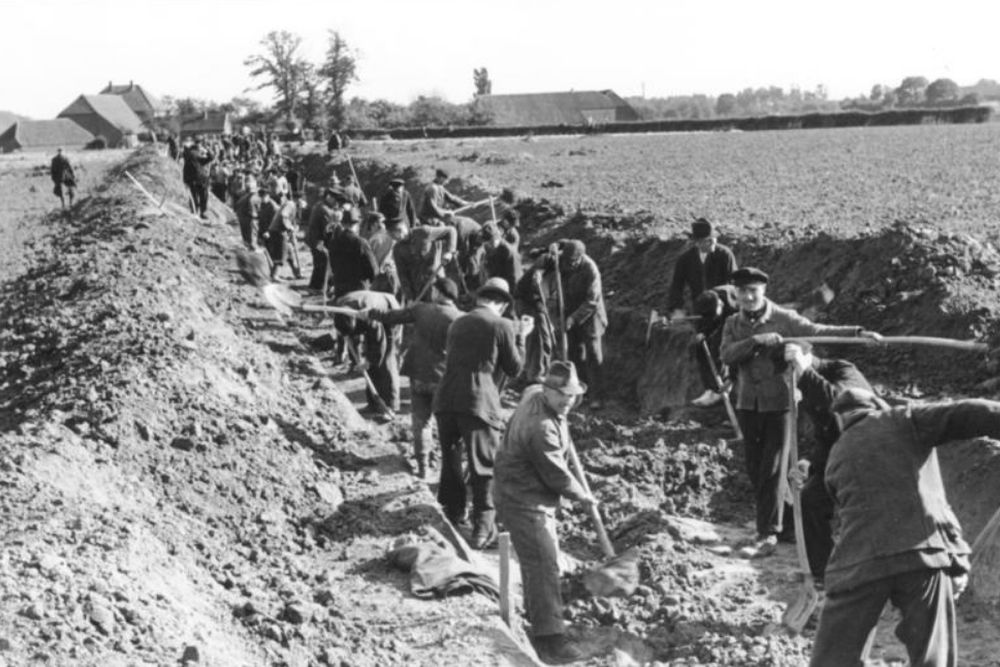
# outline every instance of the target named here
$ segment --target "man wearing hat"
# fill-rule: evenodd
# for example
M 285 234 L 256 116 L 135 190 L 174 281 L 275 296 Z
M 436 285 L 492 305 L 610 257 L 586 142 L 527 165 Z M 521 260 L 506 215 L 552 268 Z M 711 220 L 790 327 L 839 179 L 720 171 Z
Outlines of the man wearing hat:
M 509 532 L 519 561 L 523 586 L 525 611 L 531 624 L 532 638 L 540 659 L 547 663 L 562 663 L 582 659 L 582 652 L 567 640 L 561 592 L 556 512 L 563 497 L 587 505 L 597 502 L 583 488 L 567 466 L 567 452 L 571 445 L 567 416 L 586 391 L 586 386 L 578 380 L 575 367 L 571 362 L 554 361 L 542 383 L 527 388 L 508 425 L 496 458 L 496 501 L 501 521 Z
M 75 193 L 76 183 L 76 178 L 72 165 L 63 153 L 63 149 L 60 146 L 51 161 L 50 166 L 50 177 L 54 185 L 53 193 L 60 198 L 62 209 L 66 211 L 66 196 L 69 200 L 69 206 L 72 207 Z
M 953 442 L 977 438 L 1000 439 L 1000 402 L 972 399 L 944 403 L 912 404 L 891 408 L 869 391 L 851 388 L 839 395 L 832 406 L 843 431 L 830 453 L 825 479 L 836 504 L 840 528 L 826 571 L 826 598 L 812 652 L 811 667 L 835 667 L 861 664 L 886 602 L 890 600 L 902 615 L 894 633 L 905 644 L 911 665 L 947 667 L 958 664 L 954 599 L 963 591 L 970 565 L 970 549 L 947 499 L 935 448 Z
M 589 386 L 592 398 L 590 405 L 591 409 L 598 409 L 603 388 L 603 337 L 608 321 L 605 306 L 600 271 L 593 259 L 587 255 L 585 246 L 581 240 L 565 239 L 559 242 L 558 268 L 562 287 L 566 333 L 568 341 L 568 356 Z M 557 313 L 551 320 L 555 323 L 560 323 Z M 548 301 L 558 307 L 557 298 Z
M 437 169 L 432 183 L 428 185 L 424 192 L 424 196 L 420 211 L 420 218 L 423 224 L 434 226 L 440 225 L 444 222 L 448 204 L 457 208 L 467 205 L 466 201 L 450 193 L 445 189 L 445 185 L 450 179 L 449 174 L 441 169 Z
M 378 264 L 369 244 L 359 233 L 361 222 L 360 210 L 353 208 L 345 208 L 341 214 L 341 230 L 329 238 L 327 244 L 334 294 L 338 297 L 353 291 L 369 289 L 378 273 Z
M 331 188 L 326 188 L 323 192 L 322 198 L 314 204 L 310 214 L 305 237 L 305 242 L 312 255 L 312 270 L 308 286 L 310 289 L 325 295 L 327 291 L 330 274 L 330 264 L 327 242 L 339 232 L 342 215 L 340 204 L 336 192 Z
M 410 378 L 411 420 L 413 439 L 413 453 L 417 475 L 421 480 L 426 477 L 428 458 L 432 444 L 432 405 L 435 392 L 444 374 L 446 363 L 446 349 L 449 326 L 463 314 L 456 306 L 459 291 L 453 280 L 440 278 L 432 285 L 432 302 L 416 302 L 405 308 L 386 311 L 375 310 L 367 311 L 363 314 L 386 325 L 413 324 L 413 340 L 402 362 L 401 372 Z
M 785 368 L 782 337 L 817 336 L 869 337 L 879 341 L 879 334 L 867 331 L 858 326 L 833 326 L 814 323 L 792 310 L 777 306 L 765 296 L 768 277 L 762 270 L 750 267 L 736 270 L 732 276 L 737 292 L 739 312 L 729 317 L 723 328 L 721 355 L 723 363 L 737 368 L 736 405 L 737 418 L 744 437 L 747 471 L 755 493 L 757 540 L 751 550 L 757 555 L 767 555 L 774 552 L 778 535 L 785 527 L 777 524 L 780 461 L 785 434 L 790 388 L 782 372 Z
M 265 190 L 263 186 L 258 187 L 255 183 L 248 183 L 248 188 L 234 204 L 234 211 L 239 224 L 242 238 L 247 249 L 251 251 L 257 251 L 259 237 L 261 232 L 259 228 L 259 216 Z
M 401 178 L 393 178 L 385 192 L 378 199 L 378 210 L 385 218 L 386 229 L 391 233 L 395 227 L 403 226 L 411 229 L 416 226 L 417 220 L 415 206 L 411 197 L 404 187 L 405 181 Z
M 209 166 L 215 159 L 214 155 L 203 147 L 200 136 L 195 138 L 194 144 L 185 150 L 183 156 L 183 168 L 182 173 L 184 182 L 190 189 L 194 211 L 204 220 L 207 216 L 207 211 L 210 177 Z
M 483 225 L 481 230 L 482 250 L 480 265 L 480 274 L 482 282 L 492 277 L 501 277 L 510 285 L 516 285 L 521 278 L 522 272 L 520 253 L 503 239 L 501 231 L 497 225 L 491 221 Z
M 452 323 L 447 336 L 445 372 L 435 394 L 433 404 L 442 451 L 442 462 L 438 498 L 448 519 L 455 523 L 463 521 L 466 510 L 466 487 L 463 475 L 463 449 L 466 453 L 472 492 L 473 524 L 472 547 L 482 550 L 496 538 L 493 496 L 493 463 L 504 422 L 497 383 L 503 374 L 513 379 L 522 371 L 524 338 L 532 329 L 532 321 L 521 322 L 519 327 L 502 315 L 512 302 L 509 287 L 503 279 L 492 278 L 478 290 L 475 308 Z
M 718 243 L 717 238 L 718 234 L 710 221 L 704 218 L 699 218 L 692 222 L 690 231 L 691 246 L 680 255 L 675 265 L 668 296 L 667 311 L 673 317 L 684 316 L 685 288 L 689 291 L 692 302 L 704 292 L 717 286 L 731 283 L 732 274 L 738 268 L 735 256 L 727 246 Z

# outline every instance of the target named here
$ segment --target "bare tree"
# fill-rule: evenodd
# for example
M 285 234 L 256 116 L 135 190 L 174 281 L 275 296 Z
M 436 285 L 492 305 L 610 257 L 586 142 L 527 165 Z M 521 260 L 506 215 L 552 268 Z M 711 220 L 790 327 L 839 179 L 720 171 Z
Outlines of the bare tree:
M 297 54 L 302 41 L 300 37 L 286 31 L 271 31 L 259 42 L 263 48 L 263 53 L 252 55 L 244 60 L 244 65 L 251 68 L 250 77 L 260 80 L 260 84 L 247 90 L 270 88 L 274 90 L 278 110 L 286 114 L 289 120 L 294 120 L 297 104 L 302 94 L 305 76 L 309 64 Z
M 325 60 L 319 70 L 319 74 L 326 79 L 327 108 L 331 126 L 337 130 L 343 129 L 345 120 L 345 94 L 349 85 L 358 79 L 356 68 L 356 54 L 336 30 L 329 30 L 329 44 Z

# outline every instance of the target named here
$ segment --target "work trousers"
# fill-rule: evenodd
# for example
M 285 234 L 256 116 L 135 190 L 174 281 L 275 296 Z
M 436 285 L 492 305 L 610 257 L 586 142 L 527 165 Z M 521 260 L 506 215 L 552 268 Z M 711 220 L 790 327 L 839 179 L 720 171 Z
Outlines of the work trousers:
M 603 352 L 602 337 L 594 334 L 581 327 L 577 327 L 569 330 L 567 338 L 569 360 L 575 365 L 580 379 L 588 384 L 588 395 L 595 398 L 602 395 L 603 381 Z
M 426 461 L 433 443 L 432 404 L 437 385 L 424 382 L 411 378 L 410 383 L 411 407 L 411 424 L 413 440 L 413 455 L 419 461 Z
M 906 646 L 911 667 L 954 667 L 957 663 L 957 643 L 955 609 L 951 578 L 942 570 L 921 569 L 865 583 L 850 591 L 839 593 L 828 593 L 815 638 L 810 667 L 852 667 L 864 665 L 885 603 L 889 601 L 901 612 L 902 618 L 895 630 L 896 637 Z
M 331 273 L 329 263 L 329 255 L 325 246 L 320 243 L 310 249 L 312 257 L 312 270 L 308 286 L 311 289 L 320 291 L 325 295 L 328 288 Z
M 747 472 L 754 491 L 756 508 L 756 529 L 759 537 L 781 533 L 783 527 L 777 523 L 779 496 L 780 461 L 786 426 L 786 411 L 778 412 L 762 412 L 740 409 L 737 413 L 737 419 L 743 434 Z M 785 523 L 791 523 L 791 511 L 785 513 Z
M 256 251 L 258 247 L 259 235 L 259 231 L 257 228 L 257 219 L 250 217 L 240 217 L 239 222 L 241 236 L 247 249 L 251 251 Z
M 556 520 L 552 512 L 502 504 L 499 508 L 499 516 L 510 536 L 520 566 L 525 610 L 530 623 L 532 636 L 564 634 L 566 630 L 563 615 L 563 604 L 560 587 L 559 552 Z
M 394 412 L 398 412 L 400 408 L 400 382 L 398 366 L 398 359 L 395 350 L 390 350 L 385 356 L 381 363 L 372 363 L 369 359 L 369 366 L 367 372 L 377 392 L 377 396 Z M 366 395 L 369 408 L 378 410 L 378 401 L 370 389 L 366 387 Z
M 208 184 L 199 182 L 192 182 L 189 185 L 196 213 L 202 216 L 207 212 L 208 200 L 209 195 Z
M 441 472 L 437 497 L 447 517 L 455 523 L 465 517 L 467 500 L 467 495 L 463 472 L 463 453 L 467 457 L 469 478 L 472 491 L 473 518 L 478 520 L 491 515 L 495 510 L 493 498 L 493 462 L 500 439 L 500 431 L 473 415 L 454 412 L 439 412 L 435 415 L 438 426 L 438 434 L 441 445 Z
M 211 186 L 211 191 L 213 195 L 223 203 L 227 203 L 228 187 L 227 183 L 213 183 Z
M 267 248 L 271 257 L 273 265 L 272 273 L 275 273 L 287 260 L 292 270 L 295 277 L 299 277 L 301 274 L 293 232 L 289 231 L 278 231 L 276 232 L 271 232 L 267 242 Z
M 824 475 L 810 475 L 800 494 L 804 537 L 810 569 L 814 577 L 819 581 L 823 580 L 827 563 L 833 548 L 832 523 L 834 512 L 834 502 L 826 488 Z
M 534 315 L 535 326 L 525 341 L 524 377 L 530 383 L 539 382 L 544 379 L 552 360 L 554 348 L 554 334 L 551 323 L 547 315 L 543 313 Z

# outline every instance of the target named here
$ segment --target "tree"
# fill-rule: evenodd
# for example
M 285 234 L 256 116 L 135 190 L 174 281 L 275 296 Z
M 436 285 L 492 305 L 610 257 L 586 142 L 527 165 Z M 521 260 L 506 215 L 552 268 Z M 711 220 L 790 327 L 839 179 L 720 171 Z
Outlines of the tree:
M 323 87 L 323 80 L 314 66 L 310 63 L 304 70 L 302 99 L 299 105 L 304 126 L 315 130 L 326 125 L 326 92 Z
M 349 85 L 358 79 L 356 69 L 356 55 L 337 31 L 330 30 L 328 46 L 325 60 L 318 73 L 326 79 L 327 107 L 330 123 L 333 129 L 340 130 L 345 126 L 345 94 Z
M 734 114 L 737 108 L 737 100 L 736 96 L 730 93 L 725 93 L 718 96 L 716 101 L 715 110 L 716 114 L 720 116 L 728 116 Z
M 492 91 L 492 83 L 486 68 L 484 67 L 478 69 L 474 69 L 474 75 L 475 95 L 489 95 Z
M 303 92 L 304 78 L 309 64 L 297 54 L 302 38 L 286 31 L 270 31 L 259 44 L 263 47 L 263 53 L 250 56 L 244 60 L 244 65 L 251 68 L 250 77 L 262 80 L 256 87 L 247 90 L 270 88 L 274 89 L 278 111 L 285 114 L 289 120 L 294 120 L 297 104 Z
M 930 83 L 926 88 L 925 95 L 927 103 L 936 104 L 955 101 L 959 98 L 960 90 L 958 84 L 952 80 L 947 78 L 940 78 Z
M 896 90 L 896 97 L 901 105 L 908 105 L 918 104 L 923 101 L 928 82 L 927 78 L 920 76 L 911 76 L 903 79 L 900 85 Z

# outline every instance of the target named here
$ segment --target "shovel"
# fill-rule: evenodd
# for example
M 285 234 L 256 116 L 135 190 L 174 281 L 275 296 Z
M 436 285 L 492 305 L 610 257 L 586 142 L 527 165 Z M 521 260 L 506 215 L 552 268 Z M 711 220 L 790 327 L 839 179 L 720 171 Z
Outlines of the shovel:
M 797 597 L 786 609 L 782 617 L 782 624 L 794 633 L 800 633 L 817 607 L 819 599 L 809 565 L 803 530 L 801 499 L 801 490 L 796 484 L 791 490 L 793 505 L 793 515 L 798 563 L 802 574 L 802 583 Z M 794 465 L 798 460 L 797 433 L 797 403 L 795 393 L 797 375 L 793 369 L 790 373 L 789 400 L 786 429 L 786 441 L 788 445 L 788 460 Z M 783 506 L 784 498 L 779 496 L 779 501 Z
M 727 412 L 728 417 L 734 429 L 737 439 L 742 441 L 743 437 L 729 393 L 729 388 L 724 384 L 715 364 L 707 341 L 703 339 L 701 342 L 702 348 L 708 362 L 709 367 L 720 389 L 723 402 Z
M 338 314 L 352 316 L 357 316 L 360 312 L 355 309 L 346 307 L 305 304 L 301 295 L 285 286 L 277 283 L 272 283 L 262 287 L 262 294 L 267 302 L 280 314 L 286 316 L 291 315 L 294 311 Z
M 555 263 L 554 276 L 557 294 L 557 304 L 560 323 L 560 339 L 559 344 L 560 360 L 564 361 L 568 360 L 568 335 L 566 331 L 566 323 L 563 288 L 558 259 L 559 255 L 558 244 L 551 244 L 549 251 Z M 582 473 L 582 469 L 577 461 L 576 466 L 580 473 Z M 586 481 L 582 482 L 586 489 Z M 578 474 L 581 478 L 582 474 Z M 573 456 L 575 459 L 575 452 Z
M 632 594 L 639 583 L 638 553 L 630 549 L 616 556 L 598 509 L 595 505 L 590 505 L 590 512 L 603 554 L 608 560 L 585 573 L 583 578 L 585 586 L 592 595 L 599 597 L 618 595 L 626 597 Z M 570 439 L 568 449 L 569 458 L 575 474 L 587 494 L 591 494 L 590 488 L 573 442 Z

